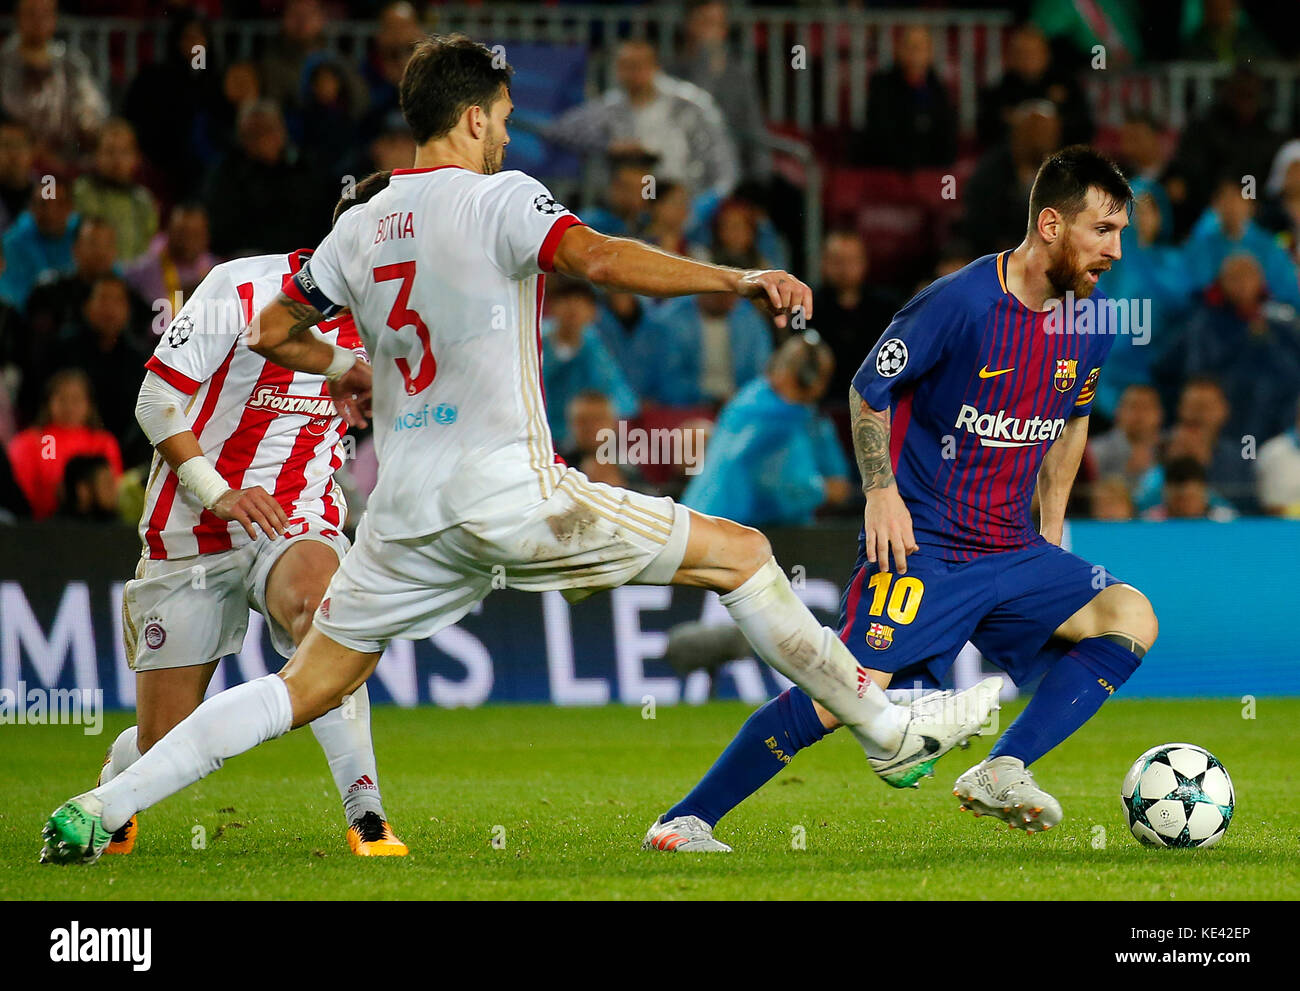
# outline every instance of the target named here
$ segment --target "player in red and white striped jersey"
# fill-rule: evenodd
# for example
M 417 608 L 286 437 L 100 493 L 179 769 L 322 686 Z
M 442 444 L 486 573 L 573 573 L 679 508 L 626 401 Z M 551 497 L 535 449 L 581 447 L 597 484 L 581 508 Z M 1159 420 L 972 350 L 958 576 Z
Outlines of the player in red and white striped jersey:
M 280 293 L 311 252 L 241 258 L 215 267 L 172 321 L 149 361 L 136 414 L 156 449 L 140 525 L 143 553 L 135 579 L 124 588 L 124 629 L 128 660 L 136 673 L 138 725 L 124 732 L 109 751 L 101 780 L 112 780 L 199 704 L 221 656 L 241 649 L 251 606 L 265 616 L 275 648 L 287 659 L 304 633 L 348 542 L 342 531 L 347 506 L 332 473 L 342 464 L 341 441 L 347 429 L 323 375 L 290 371 L 266 361 L 250 348 L 254 313 Z M 362 683 L 346 707 L 312 723 L 344 803 L 350 847 L 361 855 L 401 855 L 408 852 L 388 826 L 381 804 L 369 727 L 369 697 Z M 339 349 L 348 367 L 365 352 L 349 312 L 316 325 L 315 332 Z M 388 184 L 386 173 L 363 182 L 339 208 L 365 200 Z M 135 818 L 116 833 L 107 853 L 127 853 L 135 846 Z
M 290 371 L 260 358 L 241 338 L 260 305 L 274 298 L 310 253 L 239 258 L 214 267 L 167 329 L 145 368 L 185 397 L 190 428 L 204 454 L 233 489 L 261 488 L 291 516 L 315 516 L 326 526 L 327 536 L 342 529 L 344 501 L 332 474 L 340 466 L 339 443 L 346 430 L 322 376 Z M 223 519 L 202 504 L 161 455 L 156 455 L 146 492 L 146 501 L 139 527 L 147 559 L 166 560 L 230 550 L 254 539 L 237 518 Z M 316 330 L 327 340 L 355 351 L 364 350 L 350 314 L 318 324 Z

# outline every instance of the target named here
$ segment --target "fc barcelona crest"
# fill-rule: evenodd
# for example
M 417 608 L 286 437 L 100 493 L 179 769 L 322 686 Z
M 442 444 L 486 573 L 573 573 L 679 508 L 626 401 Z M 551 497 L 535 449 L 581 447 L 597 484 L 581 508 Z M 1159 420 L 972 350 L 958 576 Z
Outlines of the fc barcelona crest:
M 894 628 L 890 626 L 874 622 L 870 624 L 865 638 L 867 643 L 873 648 L 879 650 L 887 649 L 892 644 Z
M 1058 391 L 1063 393 L 1067 392 L 1075 385 L 1077 378 L 1077 359 L 1057 359 L 1054 380 L 1054 386 Z

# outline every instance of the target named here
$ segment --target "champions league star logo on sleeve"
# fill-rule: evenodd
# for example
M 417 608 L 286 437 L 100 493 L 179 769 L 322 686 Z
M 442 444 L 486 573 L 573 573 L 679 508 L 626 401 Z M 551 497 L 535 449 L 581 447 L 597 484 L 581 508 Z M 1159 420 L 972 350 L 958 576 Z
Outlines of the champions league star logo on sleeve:
M 533 201 L 533 208 L 544 215 L 554 215 L 565 212 L 566 208 L 560 204 L 551 196 L 547 194 L 538 194 Z
M 191 337 L 194 325 L 192 317 L 188 314 L 181 314 L 172 323 L 168 331 L 166 340 L 169 347 L 174 349 L 183 346 Z
M 875 364 L 878 374 L 884 377 L 894 377 L 904 368 L 908 360 L 908 350 L 905 343 L 900 338 L 892 338 L 882 345 L 877 355 Z

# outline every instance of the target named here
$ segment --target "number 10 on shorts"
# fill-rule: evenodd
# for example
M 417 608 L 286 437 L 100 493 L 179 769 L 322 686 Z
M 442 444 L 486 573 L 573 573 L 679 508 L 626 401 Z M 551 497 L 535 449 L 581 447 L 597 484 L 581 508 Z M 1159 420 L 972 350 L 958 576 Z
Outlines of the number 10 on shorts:
M 915 618 L 924 594 L 924 583 L 914 576 L 897 577 L 889 572 L 877 572 L 872 574 L 867 583 L 872 592 L 872 597 L 868 610 L 870 616 L 886 615 L 900 625 L 910 624 Z

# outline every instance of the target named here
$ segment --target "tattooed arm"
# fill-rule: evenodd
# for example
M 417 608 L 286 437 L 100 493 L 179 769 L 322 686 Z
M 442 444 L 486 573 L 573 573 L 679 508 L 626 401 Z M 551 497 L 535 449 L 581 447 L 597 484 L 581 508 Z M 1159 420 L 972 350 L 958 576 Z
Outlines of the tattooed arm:
M 891 486 L 895 481 L 889 458 L 890 416 L 889 410 L 877 411 L 867 405 L 855 388 L 850 385 L 850 410 L 854 450 L 862 481 L 864 493 L 868 494 L 873 490 Z
M 889 571 L 891 550 L 896 573 L 906 574 L 906 555 L 919 549 L 913 535 L 910 515 L 898 491 L 891 465 L 889 445 L 890 435 L 889 410 L 877 411 L 867 405 L 855 388 L 850 386 L 851 425 L 856 459 L 861 474 L 866 502 L 864 517 L 865 544 L 868 561 L 877 564 L 881 572 Z
M 290 369 L 324 375 L 335 356 L 334 346 L 309 330 L 326 318 L 312 306 L 294 300 L 282 292 L 278 297 L 260 311 L 250 328 L 249 347 L 266 359 Z
M 296 301 L 282 293 L 259 312 L 250 328 L 249 345 L 252 350 L 269 361 L 291 370 L 323 375 L 330 379 L 330 392 L 343 419 L 351 426 L 365 426 L 369 409 L 371 370 L 350 351 L 327 341 L 310 329 L 326 318 L 310 305 Z

